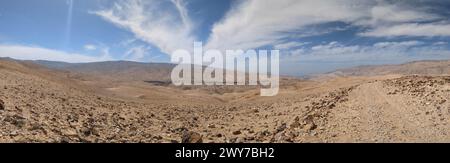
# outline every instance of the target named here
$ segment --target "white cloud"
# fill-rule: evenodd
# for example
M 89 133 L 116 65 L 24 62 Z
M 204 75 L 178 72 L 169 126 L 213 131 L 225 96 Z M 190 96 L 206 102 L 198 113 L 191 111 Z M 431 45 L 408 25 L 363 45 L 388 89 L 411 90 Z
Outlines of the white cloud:
M 308 44 L 307 42 L 298 42 L 292 41 L 294 42 L 289 42 L 278 44 L 275 45 L 274 48 L 280 50 L 282 50 L 294 48 L 302 46 Z
M 188 16 L 188 14 L 183 1 L 177 0 L 173 0 L 169 2 L 155 0 L 122 0 L 114 4 L 113 8 L 92 12 L 95 14 L 112 23 L 133 33 L 135 37 L 141 40 L 154 45 L 159 48 L 165 53 L 170 54 L 177 49 L 184 48 L 188 48 L 192 46 L 194 39 L 191 35 L 192 31 L 192 23 Z M 177 13 L 175 13 L 170 9 L 174 9 Z M 164 4 L 166 3 L 170 3 L 171 5 Z
M 338 21 L 348 22 L 355 21 L 366 15 L 367 7 L 369 2 L 365 1 L 336 0 L 330 1 L 304 0 L 281 0 L 277 1 L 269 0 L 251 0 L 243 2 L 228 12 L 224 19 L 214 26 L 206 48 L 225 49 L 239 49 L 237 48 L 247 49 L 254 48 L 278 42 L 283 38 L 288 36 L 284 32 L 301 29 L 301 28 L 310 25 Z
M 94 45 L 88 44 L 84 46 L 84 49 L 90 51 L 95 50 L 98 48 Z
M 339 30 L 346 30 L 350 27 L 361 27 L 365 30 L 357 34 L 361 36 L 374 37 L 419 36 L 450 36 L 450 24 L 445 22 L 436 23 L 441 17 L 427 12 L 421 7 L 414 7 L 408 6 L 398 1 L 372 0 L 328 0 L 321 1 L 313 0 L 248 0 L 238 2 L 222 19 L 213 25 L 205 49 L 250 49 L 270 45 L 279 49 L 301 49 L 302 43 L 288 41 L 294 36 L 303 37 L 314 35 L 319 35 Z M 191 49 L 195 39 L 193 35 L 195 26 L 189 15 L 186 5 L 182 0 L 161 1 L 155 0 L 121 0 L 108 9 L 92 12 L 107 21 L 132 32 L 136 38 L 158 47 L 162 52 L 169 54 L 178 49 Z M 310 49 L 318 53 L 328 53 L 332 54 L 353 53 L 363 50 L 369 50 L 364 46 L 344 46 L 334 43 L 323 45 L 318 45 Z M 343 22 L 348 26 L 341 29 L 331 29 L 311 30 L 314 26 L 334 22 Z M 375 46 L 391 49 L 395 48 L 403 48 L 418 42 L 405 42 L 401 43 L 385 42 Z
M 384 37 L 405 36 L 426 36 L 430 37 L 437 36 L 450 36 L 450 24 L 438 23 L 429 23 L 425 24 L 413 23 L 409 23 L 405 24 L 401 24 L 389 26 L 383 26 L 377 27 L 374 29 L 360 34 L 361 36 L 380 37 Z
M 440 17 L 435 15 L 420 11 L 416 11 L 398 6 L 399 5 L 378 5 L 380 6 L 376 6 L 371 9 L 371 20 L 373 23 L 394 22 L 402 23 L 407 22 L 427 21 L 430 20 L 438 19 Z
M 293 75 L 303 75 L 313 73 L 323 73 L 333 71 L 339 68 L 345 68 L 363 65 L 390 64 L 396 64 L 421 60 L 435 60 L 450 59 L 450 49 L 445 46 L 430 46 L 419 41 L 401 41 L 399 42 L 380 42 L 370 45 L 361 45 L 357 46 L 351 45 L 346 45 L 336 42 L 332 42 L 319 45 L 310 48 L 304 47 L 286 52 L 286 55 L 281 56 L 280 61 L 280 68 L 283 73 Z
M 347 54 L 356 52 L 361 50 L 361 47 L 356 45 L 352 46 L 346 46 L 342 45 L 337 42 L 331 42 L 328 44 L 323 45 L 319 45 L 312 47 L 311 46 L 312 53 L 320 54 L 335 55 Z
M 109 55 L 109 53 L 105 53 L 101 56 L 92 56 L 81 54 L 73 53 L 69 53 L 61 51 L 34 46 L 14 45 L 0 45 L 0 57 L 10 57 L 15 59 L 26 60 L 41 60 L 60 61 L 73 63 L 78 62 L 96 62 L 100 61 L 113 60 Z
M 125 60 L 141 62 L 143 62 L 144 57 L 145 57 L 150 49 L 148 47 L 144 46 L 135 46 L 137 47 L 133 47 L 128 50 L 123 57 L 124 59 Z
M 438 42 L 433 43 L 433 45 L 441 46 L 442 45 L 446 45 L 449 43 L 447 42 L 440 41 Z
M 379 3 L 371 8 L 370 13 L 367 18 L 352 22 L 352 24 L 357 26 L 366 27 L 367 31 L 359 33 L 360 36 L 375 37 L 386 37 L 409 36 L 450 36 L 450 31 L 449 29 L 450 25 L 446 22 L 437 23 L 442 17 L 438 15 L 426 12 L 421 6 L 415 6 L 415 8 L 405 6 L 399 3 L 393 3 L 394 1 L 390 3 L 386 3 L 385 1 L 379 1 Z
M 374 46 L 376 48 L 405 48 L 420 45 L 424 44 L 423 42 L 419 41 L 405 41 L 401 42 L 383 42 L 375 43 Z
M 209 48 L 228 49 L 236 49 L 240 48 L 245 49 L 254 48 L 277 43 L 289 36 L 293 30 L 300 33 L 296 35 L 303 36 L 302 32 L 307 36 L 311 31 L 310 29 L 315 25 L 333 22 L 342 22 L 367 29 L 369 30 L 359 34 L 362 36 L 379 37 L 412 36 L 450 36 L 450 24 L 446 23 L 432 23 L 442 18 L 437 15 L 428 13 L 421 7 L 416 7 L 406 6 L 399 1 L 367 0 L 356 1 L 350 0 L 336 0 L 328 1 L 306 0 L 281 0 L 277 1 L 267 0 L 250 0 L 242 2 L 228 13 L 223 20 L 215 24 L 207 46 Z
M 379 42 L 372 45 L 351 45 L 347 46 L 336 42 L 331 42 L 326 44 L 318 45 L 310 48 L 305 48 L 289 51 L 288 55 L 284 57 L 283 62 L 294 62 L 298 61 L 305 62 L 315 62 L 319 61 L 324 62 L 349 62 L 356 61 L 395 61 L 402 62 L 414 59 L 450 58 L 450 49 L 443 47 L 429 46 L 425 46 L 423 42 L 419 41 L 403 41 L 399 42 Z

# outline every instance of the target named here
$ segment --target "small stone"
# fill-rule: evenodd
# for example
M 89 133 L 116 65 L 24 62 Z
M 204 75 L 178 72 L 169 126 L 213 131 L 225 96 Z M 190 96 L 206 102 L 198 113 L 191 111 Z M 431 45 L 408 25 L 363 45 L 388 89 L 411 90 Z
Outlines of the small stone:
M 186 132 L 185 131 L 182 137 L 182 143 L 201 143 L 203 142 L 202 137 L 203 139 L 202 135 L 201 135 L 198 133 L 190 131 Z
M 213 124 L 211 124 L 207 126 L 209 127 L 207 128 L 215 128 L 217 127 Z
M 233 107 L 227 110 L 231 111 L 237 111 L 237 107 Z
M 4 101 L 0 99 L 0 110 L 5 110 L 5 105 Z
M 240 135 L 242 133 L 240 132 L 242 131 L 238 130 L 231 133 L 234 135 Z
M 304 128 L 305 130 L 310 131 L 315 129 L 318 127 L 313 123 L 309 123 L 305 125 Z
M 13 136 L 17 136 L 18 135 L 17 131 L 13 131 L 8 135 Z
M 300 119 L 297 115 L 294 119 L 294 122 L 291 123 L 289 127 L 292 128 L 297 128 L 301 125 L 299 121 Z
M 277 128 L 277 132 L 281 132 L 285 130 L 287 127 L 286 123 L 283 123 L 282 125 Z
M 240 137 L 239 138 L 235 138 L 237 139 L 233 142 L 236 143 L 244 143 L 245 141 L 245 139 Z
M 294 128 L 292 129 L 297 128 L 301 125 L 298 121 L 294 121 L 294 122 L 290 124 L 290 128 Z
M 78 135 L 76 130 L 72 128 L 68 128 L 62 131 L 62 133 L 63 135 L 68 136 L 77 136 Z
M 159 135 L 157 136 L 152 137 L 157 140 L 162 140 L 163 138 L 163 137 Z
M 20 128 L 23 128 L 21 127 L 25 126 L 26 122 L 26 119 L 23 117 L 18 115 L 15 115 L 11 116 L 6 116 L 4 120 L 4 121 L 9 122 L 14 125 Z

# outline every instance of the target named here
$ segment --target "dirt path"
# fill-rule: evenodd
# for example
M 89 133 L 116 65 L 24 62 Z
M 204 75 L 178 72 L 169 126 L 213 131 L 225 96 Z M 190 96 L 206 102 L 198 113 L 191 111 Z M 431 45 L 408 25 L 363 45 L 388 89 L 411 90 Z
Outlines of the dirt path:
M 442 125 L 436 125 L 435 118 L 431 118 L 426 113 L 425 109 L 418 108 L 419 100 L 415 100 L 402 94 L 398 95 L 389 95 L 390 89 L 385 86 L 382 82 L 374 82 L 361 85 L 349 94 L 349 101 L 342 104 L 333 110 L 329 117 L 330 127 L 334 129 L 330 133 L 333 141 L 342 142 L 406 142 L 449 141 L 448 130 L 448 126 Z

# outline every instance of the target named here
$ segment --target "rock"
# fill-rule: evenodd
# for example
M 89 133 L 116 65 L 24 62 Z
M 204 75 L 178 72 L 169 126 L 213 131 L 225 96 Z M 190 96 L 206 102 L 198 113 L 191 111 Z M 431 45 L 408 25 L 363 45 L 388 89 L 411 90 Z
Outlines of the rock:
M 298 116 L 296 116 L 294 120 L 295 121 L 291 123 L 289 127 L 294 129 L 300 127 L 301 123 L 300 125 L 299 119 L 300 120 Z
M 308 130 L 306 131 L 310 131 L 313 130 L 317 128 L 317 126 L 314 121 L 314 117 L 311 115 L 309 115 L 305 117 L 303 121 L 304 124 L 303 129 Z
M 37 123 L 32 123 L 31 125 L 30 123 L 30 128 L 28 129 L 32 131 L 35 130 L 40 130 L 45 131 L 45 130 L 42 126 L 41 124 Z
M 80 132 L 83 133 L 84 136 L 97 135 L 99 135 L 97 130 L 95 128 L 89 127 L 84 127 L 80 129 Z
M 317 127 L 318 126 L 313 123 L 309 123 L 305 125 L 304 124 L 304 129 L 308 131 L 311 131 L 317 128 Z
M 242 133 L 240 132 L 242 131 L 238 130 L 231 133 L 234 135 L 240 135 Z
M 203 139 L 202 135 L 201 135 L 198 133 L 190 131 L 187 131 L 186 133 L 185 131 L 182 137 L 182 141 L 180 142 L 185 143 L 201 143 L 203 142 L 202 137 Z
M 286 123 L 282 123 L 282 125 L 277 128 L 277 133 L 280 132 L 284 131 L 287 127 Z
M 69 128 L 62 130 L 61 133 L 66 136 L 78 136 L 77 131 L 75 129 L 71 128 Z
M 66 137 L 62 137 L 59 142 L 62 143 L 69 143 L 72 141 L 70 139 Z
M 237 107 L 231 107 L 233 108 L 229 108 L 228 111 L 237 111 Z
M 157 136 L 152 137 L 157 140 L 162 140 L 163 138 L 163 137 L 159 135 Z
M 11 116 L 6 116 L 4 120 L 4 121 L 9 122 L 14 125 L 20 128 L 23 128 L 21 127 L 25 126 L 26 122 L 26 119 L 23 117 L 18 115 L 15 115 Z
M 185 127 L 179 127 L 177 128 L 172 130 L 172 132 L 179 133 L 183 133 L 188 131 L 189 130 Z
M 5 105 L 4 101 L 0 99 L 0 110 L 5 110 Z
M 244 143 L 245 141 L 245 139 L 240 137 L 238 138 L 236 138 L 234 142 L 235 143 Z
M 13 136 L 17 136 L 18 134 L 18 132 L 17 131 L 13 131 L 8 135 Z
M 217 127 L 213 124 L 211 124 L 207 126 L 209 127 L 207 128 L 215 128 Z

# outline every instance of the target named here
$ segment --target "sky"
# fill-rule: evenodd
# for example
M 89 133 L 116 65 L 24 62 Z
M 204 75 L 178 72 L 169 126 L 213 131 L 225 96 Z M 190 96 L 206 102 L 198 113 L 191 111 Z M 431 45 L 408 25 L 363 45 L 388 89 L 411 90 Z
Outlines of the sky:
M 96 0 L 0 0 L 0 57 L 30 60 L 46 60 L 70 62 L 91 62 L 117 60 L 125 60 L 143 62 L 169 62 L 172 52 L 179 49 L 192 49 L 194 41 L 203 42 L 204 49 L 217 49 L 221 50 L 232 49 L 276 49 L 280 50 L 281 75 L 303 75 L 328 72 L 341 68 L 363 65 L 395 64 L 419 60 L 437 60 L 450 59 L 450 1 L 446 0 L 268 0 Z

